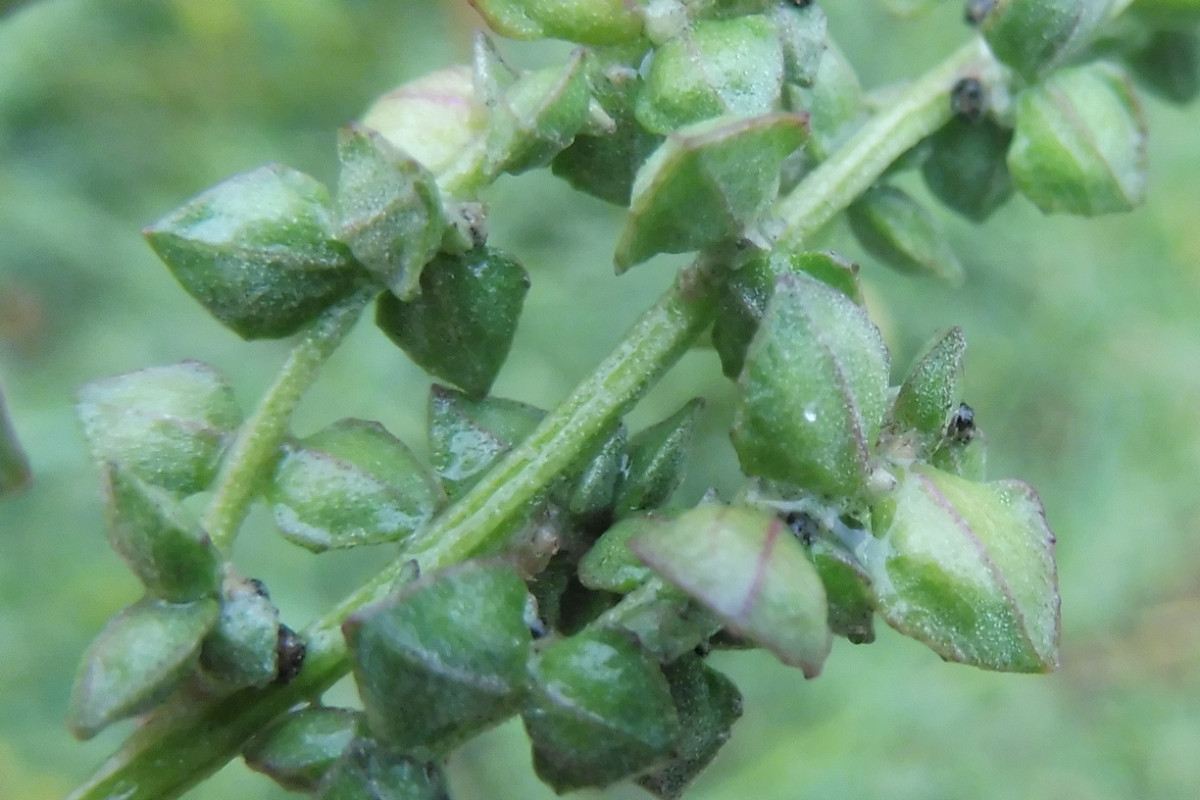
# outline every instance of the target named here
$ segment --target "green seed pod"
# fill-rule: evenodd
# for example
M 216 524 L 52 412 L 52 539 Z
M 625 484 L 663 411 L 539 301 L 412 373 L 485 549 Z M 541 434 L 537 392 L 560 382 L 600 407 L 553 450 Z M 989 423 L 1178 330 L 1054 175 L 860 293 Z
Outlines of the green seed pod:
M 647 131 L 665 135 L 687 125 L 722 116 L 756 117 L 778 110 L 784 75 L 784 54 L 776 25 L 765 16 L 747 16 L 724 20 L 696 22 L 691 28 L 656 49 L 644 70 L 645 82 L 634 112 L 638 121 Z
M 213 317 L 245 339 L 280 338 L 295 332 L 353 289 L 362 274 L 349 249 L 338 240 L 327 189 L 312 177 L 280 165 L 269 165 L 227 180 L 206 191 L 143 231 L 148 243 L 180 283 Z
M 2 391 L 0 391 L 0 498 L 11 493 L 15 493 L 26 487 L 31 482 L 31 474 L 28 462 L 21 448 L 8 416 Z
M 645 566 L 629 548 L 628 544 L 630 540 L 644 531 L 670 522 L 677 514 L 673 512 L 656 511 L 651 513 L 628 516 L 612 525 L 596 542 L 580 561 L 578 567 L 578 577 L 581 584 L 590 589 L 618 593 L 627 593 L 638 587 L 654 574 Z
M 1142 110 L 1128 78 L 1111 64 L 1101 62 L 1058 71 L 1044 83 L 1020 93 L 1016 106 L 1016 133 L 1008 155 L 1008 165 L 1017 187 L 1044 212 L 1078 214 L 1088 216 L 1130 210 L 1145 199 L 1147 180 L 1146 125 Z
M 123 558 L 146 588 L 150 596 L 174 603 L 183 603 L 214 595 L 217 591 L 222 560 L 215 547 L 191 514 L 168 492 L 148 484 L 113 464 L 107 464 L 103 473 L 109 541 L 114 550 Z
M 677 718 L 667 682 L 658 667 L 646 657 L 621 633 L 605 630 L 591 630 L 557 641 L 536 656 L 529 669 L 534 683 L 522 717 L 533 746 L 534 767 L 539 777 L 558 793 L 590 786 L 602 787 L 641 772 L 669 755 L 678 731 Z
M 976 123 L 956 117 L 932 137 L 932 147 L 922 166 L 922 174 L 929 191 L 950 209 L 975 222 L 983 222 L 1013 194 L 1013 186 L 1006 160 L 1006 154 L 1013 137 L 1013 132 L 986 118 Z
M 557 38 L 592 46 L 615 45 L 641 37 L 643 22 L 638 6 L 626 0 L 470 0 L 472 6 L 476 8 L 490 27 L 501 35 L 517 39 Z
M 505 172 L 516 174 L 546 165 L 580 133 L 592 127 L 590 89 L 582 51 L 576 51 L 565 65 L 531 72 L 521 76 L 503 90 L 493 108 L 486 137 L 486 156 L 491 174 Z
M 377 303 L 376 323 L 391 340 L 434 377 L 454 383 L 476 398 L 485 396 L 508 355 L 530 281 L 524 267 L 499 251 L 483 247 L 458 255 L 440 255 L 427 264 L 421 274 L 419 294 L 407 303 L 390 294 L 382 294 Z
M 788 107 L 793 110 L 808 112 L 811 135 L 807 150 L 818 162 L 827 158 L 870 116 L 865 96 L 853 67 L 832 41 L 826 40 L 826 49 L 820 59 L 816 75 L 810 88 L 790 86 Z
M 284 788 L 296 792 L 315 792 L 322 780 L 365 727 L 362 712 L 339 708 L 311 707 L 289 713 L 256 736 L 242 752 L 248 768 L 269 776 Z
M 683 795 L 688 786 L 711 762 L 729 737 L 731 727 L 742 715 L 742 697 L 736 686 L 725 675 L 707 666 L 701 658 L 689 654 L 664 668 L 680 725 L 680 733 L 675 745 L 675 753 L 671 760 L 638 778 L 637 783 L 645 790 L 664 800 L 675 800 Z
M 276 525 L 288 540 L 314 551 L 402 541 L 423 527 L 444 500 L 434 480 L 407 447 L 376 422 L 348 419 L 337 422 L 299 442 L 287 445 L 265 495 L 273 507 Z
M 787 114 L 773 114 L 752 118 L 722 118 L 700 123 L 672 133 L 639 171 L 633 190 L 630 212 L 614 259 L 618 273 L 659 253 L 687 252 L 743 234 L 768 208 L 778 190 L 780 165 L 804 140 L 806 132 L 803 116 Z
M 394 147 L 410 156 L 431 172 L 437 173 L 450 166 L 486 126 L 486 108 L 476 99 L 471 68 L 463 64 L 430 73 L 381 96 L 364 115 L 361 123 L 363 127 L 377 132 Z
M 889 356 L 881 335 L 862 308 L 844 294 L 804 274 L 782 276 L 747 353 L 739 384 L 740 392 L 732 436 L 743 470 L 748 474 L 794 484 L 823 494 L 846 495 L 858 490 L 866 483 L 870 454 L 886 415 Z
M 87 651 L 73 687 L 67 723 L 72 733 L 80 739 L 89 739 L 112 722 L 142 713 L 160 702 L 175 689 L 195 665 L 202 640 L 218 617 L 218 603 L 210 598 L 183 605 L 147 599 L 123 610 L 112 618 Z
M 243 418 L 225 377 L 208 365 L 192 360 L 173 365 L 149 368 L 93 381 L 80 389 L 76 409 L 95 459 L 102 465 L 112 463 L 144 481 L 184 496 L 204 490 L 215 476 L 221 453 Z
M 1016 481 L 972 482 L 930 467 L 917 466 L 906 474 L 896 490 L 873 510 L 877 546 L 867 549 L 865 561 L 880 612 L 893 628 L 928 645 L 944 659 L 1000 671 L 1045 672 L 1058 668 L 1059 598 L 1053 554 L 1055 538 L 1047 526 L 1041 502 L 1030 486 Z
M 995 0 L 980 23 L 982 33 L 995 55 L 1028 81 L 1033 82 L 1040 76 L 1049 73 L 1087 45 L 1096 31 L 1106 20 L 1111 0 Z
M 206 677 L 211 679 L 222 693 L 253 686 L 262 687 L 277 679 L 279 672 L 279 613 L 259 582 L 230 577 L 222 594 L 220 615 L 215 626 L 205 639 L 201 650 L 200 663 Z
M 1169 102 L 1182 105 L 1194 100 L 1200 92 L 1200 36 L 1195 31 L 1183 30 L 1162 30 L 1154 32 L 1144 46 L 1125 59 L 1138 83 Z
M 640 432 L 630 440 L 628 450 L 629 458 L 617 490 L 615 508 L 618 514 L 656 507 L 665 503 L 682 482 L 687 455 L 704 401 L 698 398 L 692 400 L 670 417 Z
M 385 601 L 357 612 L 343 625 L 354 667 L 354 675 L 372 732 L 403 752 L 433 758 L 514 714 L 526 697 L 526 663 L 531 653 L 531 636 L 524 616 L 528 595 L 524 584 L 511 566 L 497 563 L 466 562 L 419 578 Z
M 961 328 L 955 327 L 940 332 L 928 342 L 915 360 L 898 392 L 892 411 L 893 421 L 902 429 L 912 429 L 920 432 L 927 441 L 940 442 L 950 421 L 951 415 L 960 399 L 966 341 Z
M 451 500 L 460 495 L 496 460 L 531 433 L 545 415 L 544 411 L 519 402 L 494 397 L 476 401 L 459 392 L 435 384 L 431 390 L 429 405 L 429 438 L 432 466 Z
M 377 279 L 399 298 L 409 300 L 417 293 L 422 269 L 439 250 L 447 226 L 440 193 L 432 175 L 422 165 L 374 131 L 352 124 L 338 132 L 338 154 L 341 166 L 336 197 L 340 238 L 347 243 L 355 258 Z
M 599 450 L 588 462 L 583 469 L 569 496 L 567 507 L 572 514 L 585 520 L 605 517 L 610 518 L 614 507 L 617 489 L 622 473 L 626 466 L 626 447 L 629 430 L 619 422 Z
M 680 0 L 685 8 L 689 17 L 694 20 L 715 19 L 725 19 L 766 12 L 773 6 L 778 4 L 778 0 Z
M 847 210 L 847 219 L 856 238 L 868 252 L 887 265 L 901 272 L 917 275 L 933 275 L 956 285 L 963 280 L 963 268 L 932 215 L 901 189 L 887 185 L 876 185 L 860 196 Z
M 646 529 L 628 543 L 636 555 L 670 582 L 720 618 L 731 631 L 768 649 L 786 664 L 801 668 L 808 679 L 818 675 L 833 641 L 827 624 L 828 606 L 822 581 L 801 546 L 777 516 L 755 509 L 712 504 L 695 507 L 668 524 Z
M 731 274 L 721 295 L 712 334 L 713 344 L 721 360 L 725 375 L 734 379 L 741 373 L 746 352 L 774 290 L 776 279 L 778 275 L 805 273 L 842 292 L 861 305 L 863 299 L 858 277 L 858 266 L 831 252 L 784 252 L 778 247 L 767 254 L 753 258 Z
M 783 47 L 784 63 L 784 80 L 789 84 L 801 86 L 812 86 L 816 79 L 826 48 L 826 37 L 827 19 L 822 9 L 816 3 L 779 3 L 770 10 L 772 20 L 776 26 Z
M 870 579 L 862 565 L 852 556 L 839 547 L 822 540 L 816 540 L 810 548 L 810 556 L 825 589 L 829 604 L 828 624 L 834 636 L 840 636 L 855 644 L 869 644 L 875 640 L 874 620 L 875 604 L 868 587 Z
M 436 763 L 419 761 L 408 755 L 397 752 L 385 744 L 369 738 L 359 738 L 350 743 L 341 757 L 330 769 L 313 794 L 314 800 L 449 800 L 446 776 Z

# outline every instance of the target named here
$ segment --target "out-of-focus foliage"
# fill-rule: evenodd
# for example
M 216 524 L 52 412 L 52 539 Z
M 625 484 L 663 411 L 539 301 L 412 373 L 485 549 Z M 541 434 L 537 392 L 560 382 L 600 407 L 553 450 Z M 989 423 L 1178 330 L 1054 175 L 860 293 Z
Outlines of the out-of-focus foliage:
M 978 228 L 938 210 L 963 260 L 967 280 L 960 290 L 894 275 L 862 253 L 840 224 L 819 245 L 861 260 L 868 304 L 901 368 L 937 329 L 959 324 L 970 341 L 964 395 L 991 436 L 991 477 L 1020 475 L 1039 487 L 1059 543 L 1064 629 L 1063 670 L 1054 676 L 1024 679 L 953 667 L 883 627 L 870 649 L 837 643 L 821 678 L 808 683 L 764 653 L 715 656 L 744 690 L 746 711 L 730 743 L 689 795 L 697 800 L 824 798 L 1193 798 L 1200 781 L 1200 504 L 1200 246 L 1195 137 L 1200 113 L 1148 101 L 1150 184 L 1147 206 L 1103 222 L 1044 216 L 1023 199 L 1001 209 Z M 107 617 L 141 592 L 105 541 L 98 481 L 70 407 L 77 386 L 100 376 L 197 357 L 227 372 L 243 405 L 251 405 L 283 358 L 284 343 L 246 344 L 207 317 L 144 246 L 138 230 L 198 191 L 234 173 L 279 160 L 329 182 L 335 173 L 335 130 L 395 84 L 468 57 L 472 18 L 465 0 L 42 0 L 3 11 L 0 17 L 0 366 L 9 410 L 37 477 L 34 487 L 0 505 L 0 798 L 59 799 L 129 732 L 121 724 L 80 746 L 62 723 L 77 658 Z M 524 317 L 495 394 L 550 408 L 599 360 L 673 270 L 640 268 L 618 278 L 610 271 L 622 215 L 542 173 L 503 180 L 491 191 L 493 242 L 521 260 L 533 278 Z M 295 432 L 304 437 L 344 415 L 379 420 L 406 442 L 422 443 L 428 380 L 369 324 L 361 324 L 300 410 Z M 958 3 L 942 3 L 925 20 L 896 23 L 870 4 L 828 1 L 830 28 L 869 87 L 919 73 L 964 37 Z M 238 562 L 266 582 L 287 620 L 303 625 L 378 564 L 377 551 L 311 555 L 278 540 L 262 507 L 239 542 Z M 727 435 L 735 392 L 710 351 L 691 354 L 629 421 L 636 431 L 702 394 L 709 400 L 683 496 L 693 502 L 710 483 L 729 495 L 737 480 L 711 465 L 736 463 Z M 460 800 L 552 797 L 534 777 L 521 724 L 510 723 L 469 745 L 450 762 L 449 783 Z M 286 797 L 268 781 L 235 764 L 190 797 Z M 533 45 L 504 47 L 527 67 L 553 62 Z M 642 790 L 624 786 L 579 797 L 643 798 Z M 916 175 L 900 175 L 898 185 L 927 200 Z M 335 689 L 329 702 L 348 702 L 352 694 Z

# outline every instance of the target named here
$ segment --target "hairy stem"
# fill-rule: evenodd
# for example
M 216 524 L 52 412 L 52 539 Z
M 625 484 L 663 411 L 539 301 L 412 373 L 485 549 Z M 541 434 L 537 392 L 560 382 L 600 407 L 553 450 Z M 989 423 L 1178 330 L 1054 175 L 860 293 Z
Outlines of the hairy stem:
M 216 480 L 214 493 L 203 519 L 203 526 L 216 546 L 228 554 L 241 524 L 259 488 L 262 476 L 268 469 L 289 429 L 291 415 L 304 392 L 311 386 L 322 366 L 356 322 L 366 304 L 378 292 L 377 288 L 363 287 L 326 311 L 304 333 L 253 414 L 241 427 L 223 463 Z
M 231 697 L 154 719 L 140 730 L 69 800 L 170 800 L 230 761 L 262 726 L 298 702 L 321 693 L 349 669 L 340 624 L 352 612 L 390 592 L 412 559 L 425 571 L 445 566 L 497 545 L 550 484 L 580 458 L 645 389 L 667 370 L 711 322 L 720 281 L 703 256 L 696 265 L 683 271 L 677 281 L 633 327 L 609 357 L 519 446 L 511 451 L 463 496 L 438 516 L 408 552 L 305 631 L 310 653 L 300 674 L 290 685 L 243 691 Z M 950 115 L 949 90 L 961 76 L 996 69 L 983 47 L 975 42 L 899 94 L 842 149 L 809 175 L 776 209 L 787 223 L 786 242 L 800 242 L 865 191 L 892 161 L 946 121 Z

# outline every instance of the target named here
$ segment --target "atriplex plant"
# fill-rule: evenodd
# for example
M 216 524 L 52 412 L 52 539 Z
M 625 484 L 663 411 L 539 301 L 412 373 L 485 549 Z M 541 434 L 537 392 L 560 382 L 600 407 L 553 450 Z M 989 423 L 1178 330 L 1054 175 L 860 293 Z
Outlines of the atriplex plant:
M 445 798 L 440 760 L 468 738 L 519 712 L 531 739 L 537 775 L 559 792 L 631 778 L 659 797 L 676 798 L 717 752 L 741 710 L 737 689 L 703 660 L 713 647 L 761 647 L 815 677 L 836 637 L 872 642 L 874 615 L 948 659 L 996 670 L 1043 672 L 1058 666 L 1059 604 L 1051 534 L 1034 490 L 1016 481 L 983 482 L 985 440 L 959 395 L 965 339 L 958 328 L 937 333 L 898 386 L 890 388 L 890 355 L 864 308 L 855 265 L 805 246 L 841 210 L 866 250 L 901 270 L 960 281 L 962 270 L 925 209 L 888 179 L 902 169 L 920 169 L 931 192 L 953 210 L 982 221 L 1017 189 L 1045 211 L 1092 215 L 1130 209 L 1145 193 L 1144 123 L 1129 75 L 1180 102 L 1197 92 L 1199 3 L 1177 0 L 1003 0 L 968 3 L 967 17 L 979 30 L 961 50 L 912 84 L 869 97 L 829 36 L 819 7 L 795 0 L 472 0 L 496 33 L 516 38 L 558 37 L 581 45 L 563 66 L 525 73 L 510 68 L 487 36 L 477 37 L 473 65 L 435 72 L 388 95 L 338 139 L 342 170 L 335 192 L 289 167 L 266 166 L 209 189 L 147 230 L 148 241 L 185 288 L 220 321 L 247 339 L 299 336 L 276 381 L 246 419 L 219 372 L 195 361 L 98 380 L 82 389 L 78 410 L 103 476 L 110 540 L 145 585 L 146 596 L 111 620 L 84 657 L 69 722 L 85 738 L 116 720 L 146 713 L 145 723 L 73 798 L 174 798 L 238 754 L 286 787 L 322 798 Z M 488 245 L 482 191 L 500 175 L 548 166 L 578 189 L 630 208 L 614 259 L 621 272 L 661 253 L 700 253 L 560 407 L 548 412 L 487 394 L 508 352 L 530 280 L 518 261 Z M 384 333 L 437 380 L 429 401 L 430 469 L 377 423 L 343 419 L 302 440 L 291 436 L 289 414 L 369 302 Z M 733 499 L 707 495 L 693 509 L 668 508 L 702 404 L 695 400 L 661 423 L 629 436 L 620 418 L 681 354 L 708 335 L 740 393 L 732 437 L 747 484 Z M 301 633 L 284 626 L 261 583 L 238 572 L 229 559 L 240 525 L 255 499 L 266 500 L 284 537 L 313 551 L 394 542 L 401 553 L 389 567 Z M 364 709 L 322 707 L 322 692 L 352 669 Z

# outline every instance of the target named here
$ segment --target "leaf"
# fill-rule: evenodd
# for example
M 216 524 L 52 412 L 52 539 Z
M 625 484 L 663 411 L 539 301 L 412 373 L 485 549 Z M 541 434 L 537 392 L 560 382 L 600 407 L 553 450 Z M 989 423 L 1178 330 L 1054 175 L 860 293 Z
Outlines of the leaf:
M 897 394 L 892 413 L 893 419 L 901 429 L 914 429 L 924 434 L 927 440 L 939 441 L 944 434 L 954 408 L 960 399 L 966 341 L 961 328 L 955 327 L 940 332 L 928 342 L 915 360 Z
M 339 237 L 348 245 L 354 256 L 368 271 L 400 299 L 409 300 L 417 293 L 422 269 L 439 250 L 446 226 L 440 193 L 432 175 L 419 163 L 375 131 L 352 124 L 338 132 L 338 155 L 341 163 L 336 198 Z
M 319 707 L 310 707 L 290 712 L 252 739 L 243 752 L 247 767 L 270 777 L 287 790 L 299 792 L 314 792 L 322 780 L 364 727 L 362 713 L 348 709 Z
M 112 722 L 141 713 L 156 705 L 174 690 L 195 665 L 201 641 L 217 620 L 218 603 L 211 598 L 181 605 L 146 599 L 123 610 L 112 618 L 87 651 L 73 687 L 67 723 L 72 733 L 80 739 L 89 739 Z
M 627 452 L 628 430 L 622 422 L 613 426 L 611 435 L 606 438 L 598 451 L 588 460 L 571 490 L 566 504 L 570 513 L 581 519 L 585 525 L 594 520 L 611 519 L 616 499 L 616 492 L 623 473 L 627 467 Z
M 847 208 L 847 219 L 855 236 L 867 251 L 888 266 L 907 274 L 936 276 L 954 284 L 962 283 L 963 268 L 933 216 L 902 189 L 887 185 L 876 185 L 865 192 Z
M 209 189 L 143 231 L 148 243 L 187 292 L 202 304 L 213 317 L 245 339 L 278 338 L 292 334 L 350 292 L 363 274 L 347 247 L 337 239 L 327 189 L 314 178 L 281 165 L 269 165 L 229 179 Z
M 419 761 L 411 756 L 394 751 L 385 744 L 369 738 L 359 738 L 351 742 L 342 756 L 331 768 L 313 794 L 315 800 L 446 800 L 449 796 L 445 774 L 436 763 Z
M 262 687 L 276 680 L 280 671 L 280 629 L 279 610 L 272 604 L 260 582 L 229 579 L 221 598 L 220 614 L 213 629 L 204 640 L 200 657 L 200 663 L 205 675 L 217 684 L 217 691 L 224 693 L 247 687 Z
M 1045 672 L 1057 669 L 1059 656 L 1059 598 L 1054 557 L 1054 536 L 1047 526 L 1041 502 L 1030 486 L 1016 481 L 975 483 L 930 467 L 916 466 L 905 475 L 896 491 L 875 509 L 875 530 L 879 546 L 868 550 L 865 560 L 881 615 L 897 630 L 922 642 L 946 659 L 994 670 L 1020 672 Z
M 216 475 L 220 455 L 243 418 L 225 377 L 209 365 L 191 360 L 173 365 L 149 368 L 89 382 L 79 391 L 76 410 L 95 459 L 102 465 L 113 463 L 147 483 L 185 496 L 206 489 Z
M 1058 71 L 1046 81 L 1021 93 L 1016 102 L 1016 133 L 1008 154 L 1008 165 L 1018 189 L 1045 213 L 1066 213 L 1090 216 L 1130 210 L 1144 202 L 1147 184 L 1146 121 L 1129 79 L 1113 65 L 1100 62 Z
M 647 528 L 629 542 L 629 547 L 646 564 L 720 618 L 730 630 L 767 648 L 786 664 L 801 668 L 808 679 L 817 676 L 833 642 L 827 623 L 828 607 L 822 581 L 802 548 L 778 517 L 756 509 L 718 505 L 704 505 L 691 509 L 668 524 Z
M 772 114 L 751 118 L 720 118 L 692 125 L 672 133 L 639 170 L 633 187 L 630 211 L 616 252 L 615 263 L 619 273 L 659 253 L 679 253 L 697 249 L 741 234 L 766 211 L 778 191 L 780 167 L 786 157 L 804 142 L 806 135 L 805 117 L 792 114 Z
M 172 496 L 164 490 L 150 485 L 112 464 L 107 464 L 103 473 L 109 541 L 114 550 L 125 560 L 152 597 L 175 603 L 183 603 L 214 595 L 218 589 L 223 559 L 195 518 Z
M 1106 21 L 1110 0 L 996 0 L 982 19 L 981 32 L 995 56 L 1030 82 L 1036 81 L 1039 76 L 1049 73 L 1085 47 L 1091 40 L 1095 32 Z
M 274 510 L 275 523 L 286 538 L 312 551 L 403 541 L 422 528 L 444 500 L 432 476 L 407 448 L 378 423 L 345 418 L 297 443 L 287 444 L 265 495 Z
M 782 481 L 826 494 L 845 495 L 857 491 L 866 481 L 871 450 L 886 414 L 889 356 L 881 335 L 862 308 L 840 292 L 804 274 L 780 276 L 760 326 L 750 346 L 739 382 L 740 393 L 732 436 L 743 470 L 748 474 Z
M 380 295 L 377 306 L 376 323 L 389 339 L 434 377 L 454 383 L 473 397 L 485 397 L 509 353 L 526 294 L 530 285 L 528 274 L 518 263 L 497 250 L 482 247 L 460 255 L 439 255 L 422 270 L 420 293 L 407 303 L 390 294 Z
M 469 0 L 491 28 L 502 35 L 517 39 L 555 38 L 596 46 L 619 44 L 637 38 L 642 32 L 642 18 L 637 8 L 624 0 Z
M 1182 105 L 1190 102 L 1200 95 L 1200 36 L 1195 31 L 1179 30 L 1160 30 L 1154 32 L 1145 46 L 1129 56 L 1126 61 L 1137 81 L 1152 92 L 1170 102 Z
M 640 535 L 643 531 L 669 523 L 678 514 L 671 512 L 656 511 L 625 517 L 611 526 L 588 551 L 578 563 L 578 577 L 581 584 L 589 589 L 620 593 L 630 592 L 653 575 L 653 571 L 644 565 L 628 546 L 631 539 Z
M 837 150 L 869 116 L 867 102 L 854 68 L 831 40 L 825 39 L 826 48 L 819 61 L 817 72 L 810 88 L 790 86 L 788 107 L 794 110 L 807 112 L 811 134 L 807 151 L 818 161 L 824 160 Z
M 1010 198 L 1014 190 L 1005 155 L 1013 138 L 1013 132 L 988 118 L 972 122 L 956 117 L 933 136 L 929 155 L 922 165 L 922 176 L 931 193 L 950 209 L 975 222 L 982 222 Z
M 666 502 L 683 481 L 685 464 L 699 417 L 704 407 L 704 400 L 697 398 L 690 401 L 668 418 L 641 431 L 630 440 L 628 447 L 628 460 L 622 473 L 616 495 L 615 508 L 618 514 L 657 507 Z
M 372 732 L 403 752 L 432 757 L 438 756 L 517 712 L 526 695 L 526 663 L 531 653 L 531 639 L 525 616 L 527 588 L 510 565 L 468 562 L 424 576 L 406 586 L 390 599 L 355 612 L 344 625 L 356 681 Z
M 777 5 L 769 11 L 782 45 L 784 60 L 784 81 L 803 86 L 812 86 L 815 80 L 826 49 L 826 37 L 827 19 L 822 9 L 815 3 L 786 3 Z
M 669 754 L 679 727 L 668 685 L 658 667 L 644 656 L 623 634 L 605 630 L 591 630 L 557 641 L 536 656 L 529 669 L 534 684 L 522 716 L 533 747 L 534 766 L 539 778 L 558 793 L 589 786 L 602 787 L 641 772 Z

